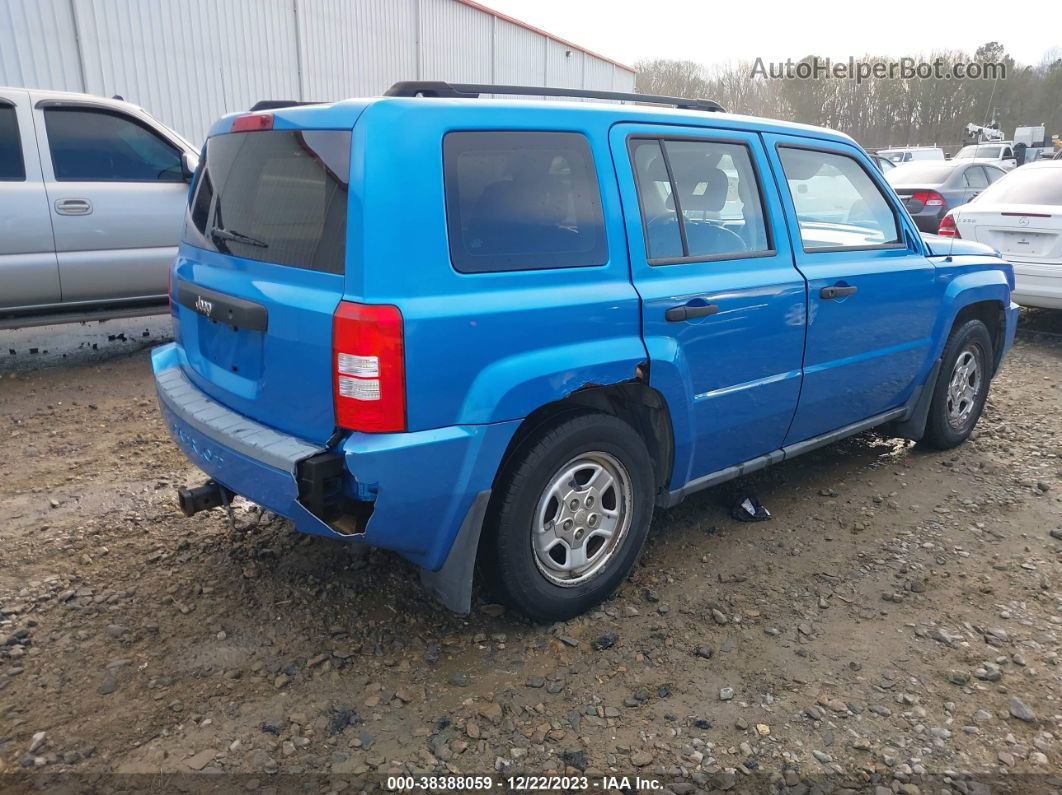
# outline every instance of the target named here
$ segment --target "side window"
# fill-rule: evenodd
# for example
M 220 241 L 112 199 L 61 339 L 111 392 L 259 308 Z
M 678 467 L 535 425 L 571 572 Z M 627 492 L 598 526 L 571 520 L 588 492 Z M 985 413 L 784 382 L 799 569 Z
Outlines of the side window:
M 747 146 L 740 144 L 694 140 L 632 139 L 630 146 L 644 226 L 648 260 L 653 261 L 684 258 L 705 260 L 771 252 L 757 178 Z
M 983 168 L 987 175 L 988 182 L 993 183 L 1003 176 L 1005 172 L 1000 169 L 993 167 Z
M 608 258 L 599 187 L 589 143 L 583 134 L 564 132 L 451 132 L 443 140 L 444 175 L 450 252 L 453 265 L 460 272 L 471 273 L 559 268 L 604 265 Z
M 896 244 L 900 239 L 898 223 L 894 211 L 874 181 L 855 158 L 840 154 L 789 147 L 779 147 L 779 154 L 796 210 L 804 249 L 811 250 Z
M 984 188 L 989 184 L 983 168 L 979 166 L 974 166 L 966 169 L 964 176 L 965 183 L 968 187 L 977 188 Z
M 1013 158 L 1014 156 L 1012 149 L 1009 147 L 1005 147 L 1002 157 L 1005 159 Z
M 45 108 L 44 115 L 55 178 L 60 181 L 154 181 L 183 182 L 179 151 L 145 126 L 124 114 L 103 110 L 80 108 Z
M 24 181 L 26 177 L 25 169 L 19 133 L 16 108 L 5 105 L 0 105 L 0 181 Z

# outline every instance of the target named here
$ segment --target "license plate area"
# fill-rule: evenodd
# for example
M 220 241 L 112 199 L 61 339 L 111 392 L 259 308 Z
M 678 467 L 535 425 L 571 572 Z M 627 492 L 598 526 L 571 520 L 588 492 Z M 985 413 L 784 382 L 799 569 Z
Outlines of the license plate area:
M 1055 236 L 1054 234 L 1025 231 L 1006 230 L 997 232 L 1000 251 L 1005 254 L 1010 254 L 1018 257 L 1025 256 L 1044 256 L 1050 248 Z
M 262 332 L 233 327 L 197 314 L 196 319 L 200 353 L 202 357 L 216 366 L 239 377 L 253 381 L 258 381 L 262 373 L 264 336 Z

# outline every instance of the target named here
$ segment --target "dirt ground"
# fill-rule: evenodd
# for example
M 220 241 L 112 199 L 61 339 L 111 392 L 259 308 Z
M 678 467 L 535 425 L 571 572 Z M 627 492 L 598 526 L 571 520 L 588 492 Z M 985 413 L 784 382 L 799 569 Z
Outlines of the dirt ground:
M 171 442 L 157 415 L 147 351 L 31 369 L 10 368 L 0 376 L 0 790 L 47 788 L 118 790 L 136 781 L 187 790 L 204 781 L 219 791 L 304 788 L 350 792 L 384 783 L 386 774 L 586 775 L 591 789 L 648 790 L 651 784 L 601 781 L 604 776 L 640 776 L 680 795 L 698 790 L 826 792 L 1054 791 L 1062 786 L 1060 639 L 1062 620 L 1062 313 L 1026 313 L 1018 343 L 995 381 L 975 438 L 953 452 L 933 454 L 871 432 L 761 473 L 748 481 L 774 518 L 744 525 L 729 518 L 720 487 L 656 516 L 649 545 L 628 582 L 599 610 L 565 624 L 536 627 L 477 596 L 471 617 L 452 615 L 424 595 L 413 567 L 391 554 L 295 534 L 284 522 L 241 503 L 234 530 L 218 510 L 186 520 L 175 508 L 174 487 L 202 479 Z

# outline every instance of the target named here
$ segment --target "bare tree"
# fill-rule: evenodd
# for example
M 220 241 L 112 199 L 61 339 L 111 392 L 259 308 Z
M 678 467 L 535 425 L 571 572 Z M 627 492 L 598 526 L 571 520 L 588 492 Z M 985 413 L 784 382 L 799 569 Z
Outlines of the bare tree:
M 999 42 L 988 42 L 972 53 L 955 50 L 936 51 L 916 58 L 931 64 L 938 59 L 949 72 L 959 63 L 1001 63 L 1006 65 L 1006 77 L 961 80 L 906 78 L 857 80 L 833 78 L 806 79 L 769 79 L 754 74 L 753 61 L 705 66 L 689 60 L 651 59 L 636 63 L 638 92 L 715 99 L 730 111 L 827 126 L 845 131 L 870 148 L 909 144 L 938 144 L 953 150 L 961 144 L 965 124 L 996 121 L 1009 135 L 1015 126 L 1045 124 L 1049 133 L 1062 134 L 1062 47 L 1049 50 L 1037 66 L 1018 66 Z M 898 59 L 880 55 L 865 55 L 862 62 L 893 61 Z

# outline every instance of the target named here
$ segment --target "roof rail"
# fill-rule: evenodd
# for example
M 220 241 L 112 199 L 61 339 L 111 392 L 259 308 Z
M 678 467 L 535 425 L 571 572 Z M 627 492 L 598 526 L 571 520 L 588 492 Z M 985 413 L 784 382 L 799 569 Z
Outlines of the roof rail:
M 671 105 L 678 108 L 714 112 L 725 112 L 724 108 L 713 100 L 597 90 L 553 87 L 504 85 L 451 83 L 439 81 L 400 81 L 391 86 L 383 95 L 394 97 L 408 97 L 475 98 L 484 93 L 535 96 L 555 96 L 613 100 L 649 104 Z
M 292 107 L 318 104 L 322 104 L 318 102 L 289 100 L 264 100 L 256 102 L 247 112 L 257 112 Z

